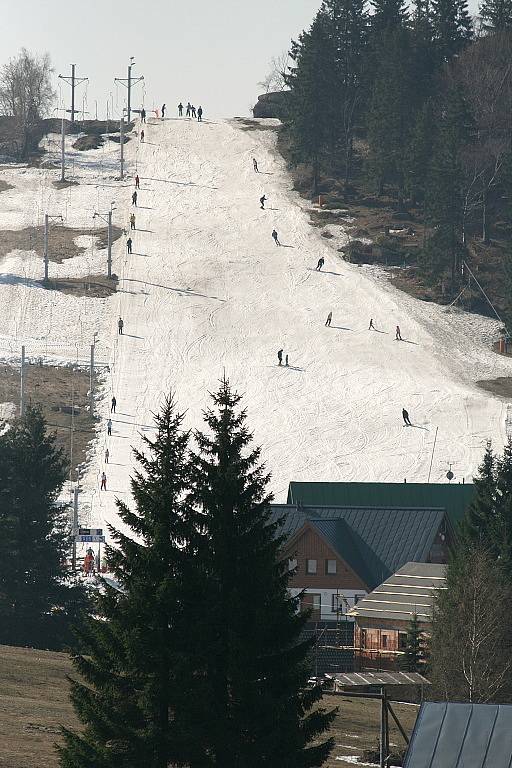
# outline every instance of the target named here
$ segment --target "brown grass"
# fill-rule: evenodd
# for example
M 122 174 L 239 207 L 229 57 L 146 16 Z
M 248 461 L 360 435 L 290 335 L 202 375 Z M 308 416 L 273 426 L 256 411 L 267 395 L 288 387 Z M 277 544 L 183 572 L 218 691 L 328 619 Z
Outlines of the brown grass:
M 118 281 L 116 276 L 109 278 L 103 275 L 88 275 L 88 276 L 77 278 L 64 278 L 50 279 L 46 287 L 50 289 L 59 291 L 64 294 L 94 298 L 106 298 L 116 292 Z
M 107 226 L 96 229 L 87 229 L 72 228 L 62 225 L 52 226 L 49 235 L 49 259 L 54 262 L 61 263 L 66 259 L 79 256 L 85 252 L 86 248 L 75 243 L 76 238 L 83 235 L 91 235 L 96 237 L 96 248 L 99 250 L 107 248 Z M 21 230 L 0 230 L 0 258 L 4 257 L 14 250 L 29 251 L 35 252 L 41 259 L 44 254 L 44 226 L 28 227 Z M 113 243 L 123 234 L 123 229 L 113 226 Z
M 69 700 L 69 688 L 66 676 L 74 673 L 67 654 L 0 646 L 0 767 L 9 768 L 57 768 L 58 762 L 54 749 L 54 744 L 60 741 L 60 725 L 75 729 L 79 727 Z M 337 768 L 348 764 L 340 758 L 344 755 L 361 755 L 364 749 L 374 747 L 378 739 L 380 716 L 379 703 L 375 701 L 327 696 L 321 705 L 327 708 L 338 707 L 338 712 L 330 735 L 334 736 L 336 745 L 330 758 L 326 763 L 326 768 Z M 395 704 L 394 709 L 400 721 L 408 734 L 412 732 L 418 709 L 413 706 Z M 403 741 L 396 726 L 390 721 L 390 743 L 403 749 Z
M 76 479 L 78 465 L 85 461 L 89 442 L 95 437 L 94 424 L 90 417 L 88 408 L 89 372 L 78 368 L 45 366 L 32 364 L 26 366 L 25 396 L 27 404 L 41 404 L 49 432 L 55 433 L 58 447 L 62 448 L 73 467 L 72 479 Z M 19 414 L 20 384 L 20 376 L 19 369 L 6 365 L 0 365 L 0 403 L 14 403 Z M 70 413 L 72 401 L 74 405 L 74 414 Z M 71 429 L 73 425 L 73 439 L 71 442 Z
M 477 385 L 486 391 L 490 392 L 494 395 L 509 400 L 512 398 L 512 378 L 508 377 L 497 377 L 499 378 L 488 380 L 483 380 L 477 381 Z

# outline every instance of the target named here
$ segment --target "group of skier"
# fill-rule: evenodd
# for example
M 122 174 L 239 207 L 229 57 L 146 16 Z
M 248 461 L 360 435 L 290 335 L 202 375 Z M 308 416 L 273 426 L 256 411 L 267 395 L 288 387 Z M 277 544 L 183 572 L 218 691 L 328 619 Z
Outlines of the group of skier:
M 183 117 L 183 113 L 184 109 L 185 109 L 185 117 L 197 119 L 198 122 L 202 122 L 203 110 L 201 105 L 196 110 L 195 106 L 187 102 L 186 109 L 181 102 L 178 105 L 178 113 L 179 117 Z

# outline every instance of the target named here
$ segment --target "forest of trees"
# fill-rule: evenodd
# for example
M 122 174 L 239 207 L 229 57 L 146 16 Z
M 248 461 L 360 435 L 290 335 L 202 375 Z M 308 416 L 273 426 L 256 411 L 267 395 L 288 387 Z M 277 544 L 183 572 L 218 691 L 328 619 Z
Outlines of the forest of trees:
M 361 194 L 388 198 L 397 211 L 414 211 L 414 218 L 425 223 L 425 237 L 415 256 L 417 267 L 429 282 L 447 285 L 450 299 L 464 282 L 463 260 L 468 260 L 469 242 L 488 243 L 491 237 L 503 245 L 500 261 L 501 282 L 511 288 L 512 176 L 512 0 L 483 0 L 478 24 L 471 19 L 466 0 L 413 0 L 412 7 L 399 0 L 324 0 L 310 28 L 292 43 L 285 79 L 289 88 L 284 133 L 292 162 L 310 172 L 310 193 L 317 195 L 328 177 L 343 180 L 347 200 L 356 186 Z M 502 307 L 505 316 L 511 309 Z

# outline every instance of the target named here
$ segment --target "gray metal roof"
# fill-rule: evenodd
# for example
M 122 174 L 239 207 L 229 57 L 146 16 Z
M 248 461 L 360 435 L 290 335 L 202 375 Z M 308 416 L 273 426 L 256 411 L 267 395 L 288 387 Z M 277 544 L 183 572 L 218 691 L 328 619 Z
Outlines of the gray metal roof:
M 429 681 L 419 673 L 405 672 L 379 672 L 375 673 L 337 673 L 328 675 L 329 678 L 334 680 L 335 688 L 345 686 L 353 687 L 357 686 L 380 685 L 404 685 L 419 684 L 430 685 Z
M 318 521 L 344 521 L 350 530 L 351 541 L 350 547 L 362 571 L 358 570 L 360 576 L 371 590 L 409 561 L 425 561 L 445 516 L 445 510 L 440 508 L 321 507 L 315 506 L 298 507 L 291 505 L 272 505 L 272 521 L 282 518 L 283 524 L 280 532 L 288 539 L 301 529 L 307 520 L 314 521 L 319 528 Z M 344 538 L 343 533 L 339 526 L 322 525 L 322 533 L 343 559 L 345 555 L 339 548 Z
M 416 614 L 420 622 L 428 623 L 432 620 L 433 600 L 436 589 L 445 589 L 445 565 L 412 562 L 406 564 L 382 584 L 363 598 L 347 613 L 351 616 L 408 621 Z
M 447 702 L 427 702 L 422 705 L 415 726 L 403 768 L 509 768 L 512 764 L 512 705 L 470 704 Z

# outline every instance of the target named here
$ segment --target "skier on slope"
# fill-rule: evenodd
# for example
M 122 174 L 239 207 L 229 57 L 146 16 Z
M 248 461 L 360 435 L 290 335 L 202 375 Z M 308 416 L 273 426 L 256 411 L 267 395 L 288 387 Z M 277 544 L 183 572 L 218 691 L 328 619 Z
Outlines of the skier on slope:
M 288 367 L 289 365 L 289 356 L 290 355 L 286 354 L 285 359 L 285 366 Z
M 161 108 L 161 114 L 162 120 L 164 119 L 165 115 L 166 108 L 166 104 L 164 103 Z
M 395 340 L 403 340 L 401 336 L 401 333 L 400 328 L 397 324 L 396 329 L 396 333 Z
M 142 143 L 144 143 L 145 138 L 145 134 L 144 130 L 141 130 L 140 137 L 141 144 Z
M 107 478 L 105 472 L 102 472 L 101 479 L 101 483 L 100 490 L 107 490 L 106 484 L 107 482 Z
M 111 412 L 116 412 L 116 405 L 117 403 L 116 398 L 114 395 L 111 400 Z
M 132 253 L 132 241 L 131 237 L 129 237 L 126 242 L 128 255 Z
M 324 259 L 323 257 L 319 257 L 321 258 L 319 259 L 316 267 L 316 271 L 320 271 L 322 268 L 324 264 Z
M 267 199 L 265 195 L 263 195 L 260 199 L 260 206 L 264 211 L 264 204 Z
M 145 107 L 143 107 L 140 112 L 141 121 L 142 123 L 146 123 L 146 112 L 144 108 Z
M 178 105 L 178 111 L 179 117 L 182 117 L 183 115 L 183 104 L 180 102 Z
M 136 189 L 140 189 L 140 179 L 138 173 L 135 178 L 135 187 Z
M 278 365 L 281 366 L 282 364 L 283 353 L 283 349 L 280 349 L 277 354 L 278 360 Z
M 331 327 L 332 316 L 332 312 L 331 310 L 328 314 L 325 324 L 325 326 Z
M 130 229 L 135 230 L 136 228 L 135 224 L 136 220 L 135 217 L 135 213 L 132 213 L 130 216 Z
M 276 230 L 274 229 L 273 228 L 272 234 L 272 238 L 274 239 L 276 246 L 280 246 L 281 244 L 278 238 L 278 234 Z
M 402 414 L 405 426 L 412 426 L 412 424 L 409 417 L 408 411 L 404 408 L 402 410 Z
M 196 109 L 194 105 L 192 105 L 191 108 L 191 116 L 192 118 L 196 118 Z
M 110 449 L 106 448 L 104 456 L 105 462 L 107 465 L 109 462 L 109 454 L 110 456 L 109 450 Z
M 112 422 L 110 418 L 109 418 L 107 422 L 107 432 L 108 436 L 111 436 L 112 432 Z
M 200 107 L 199 105 L 197 112 L 197 119 L 200 123 L 202 120 L 203 110 L 201 105 Z
M 368 330 L 373 329 L 375 330 L 375 327 L 373 322 L 373 318 L 370 318 L 370 321 Z
M 186 112 L 186 117 L 190 117 L 191 115 L 191 110 L 192 108 L 190 102 L 187 103 Z
M 254 157 L 253 160 L 253 167 L 255 172 L 258 173 L 259 171 L 258 167 L 258 163 L 256 159 Z
M 137 191 L 135 190 L 132 195 L 132 205 L 137 206 Z
M 120 317 L 119 316 L 118 323 L 118 333 L 119 335 L 123 335 L 123 331 L 124 323 L 123 319 Z

